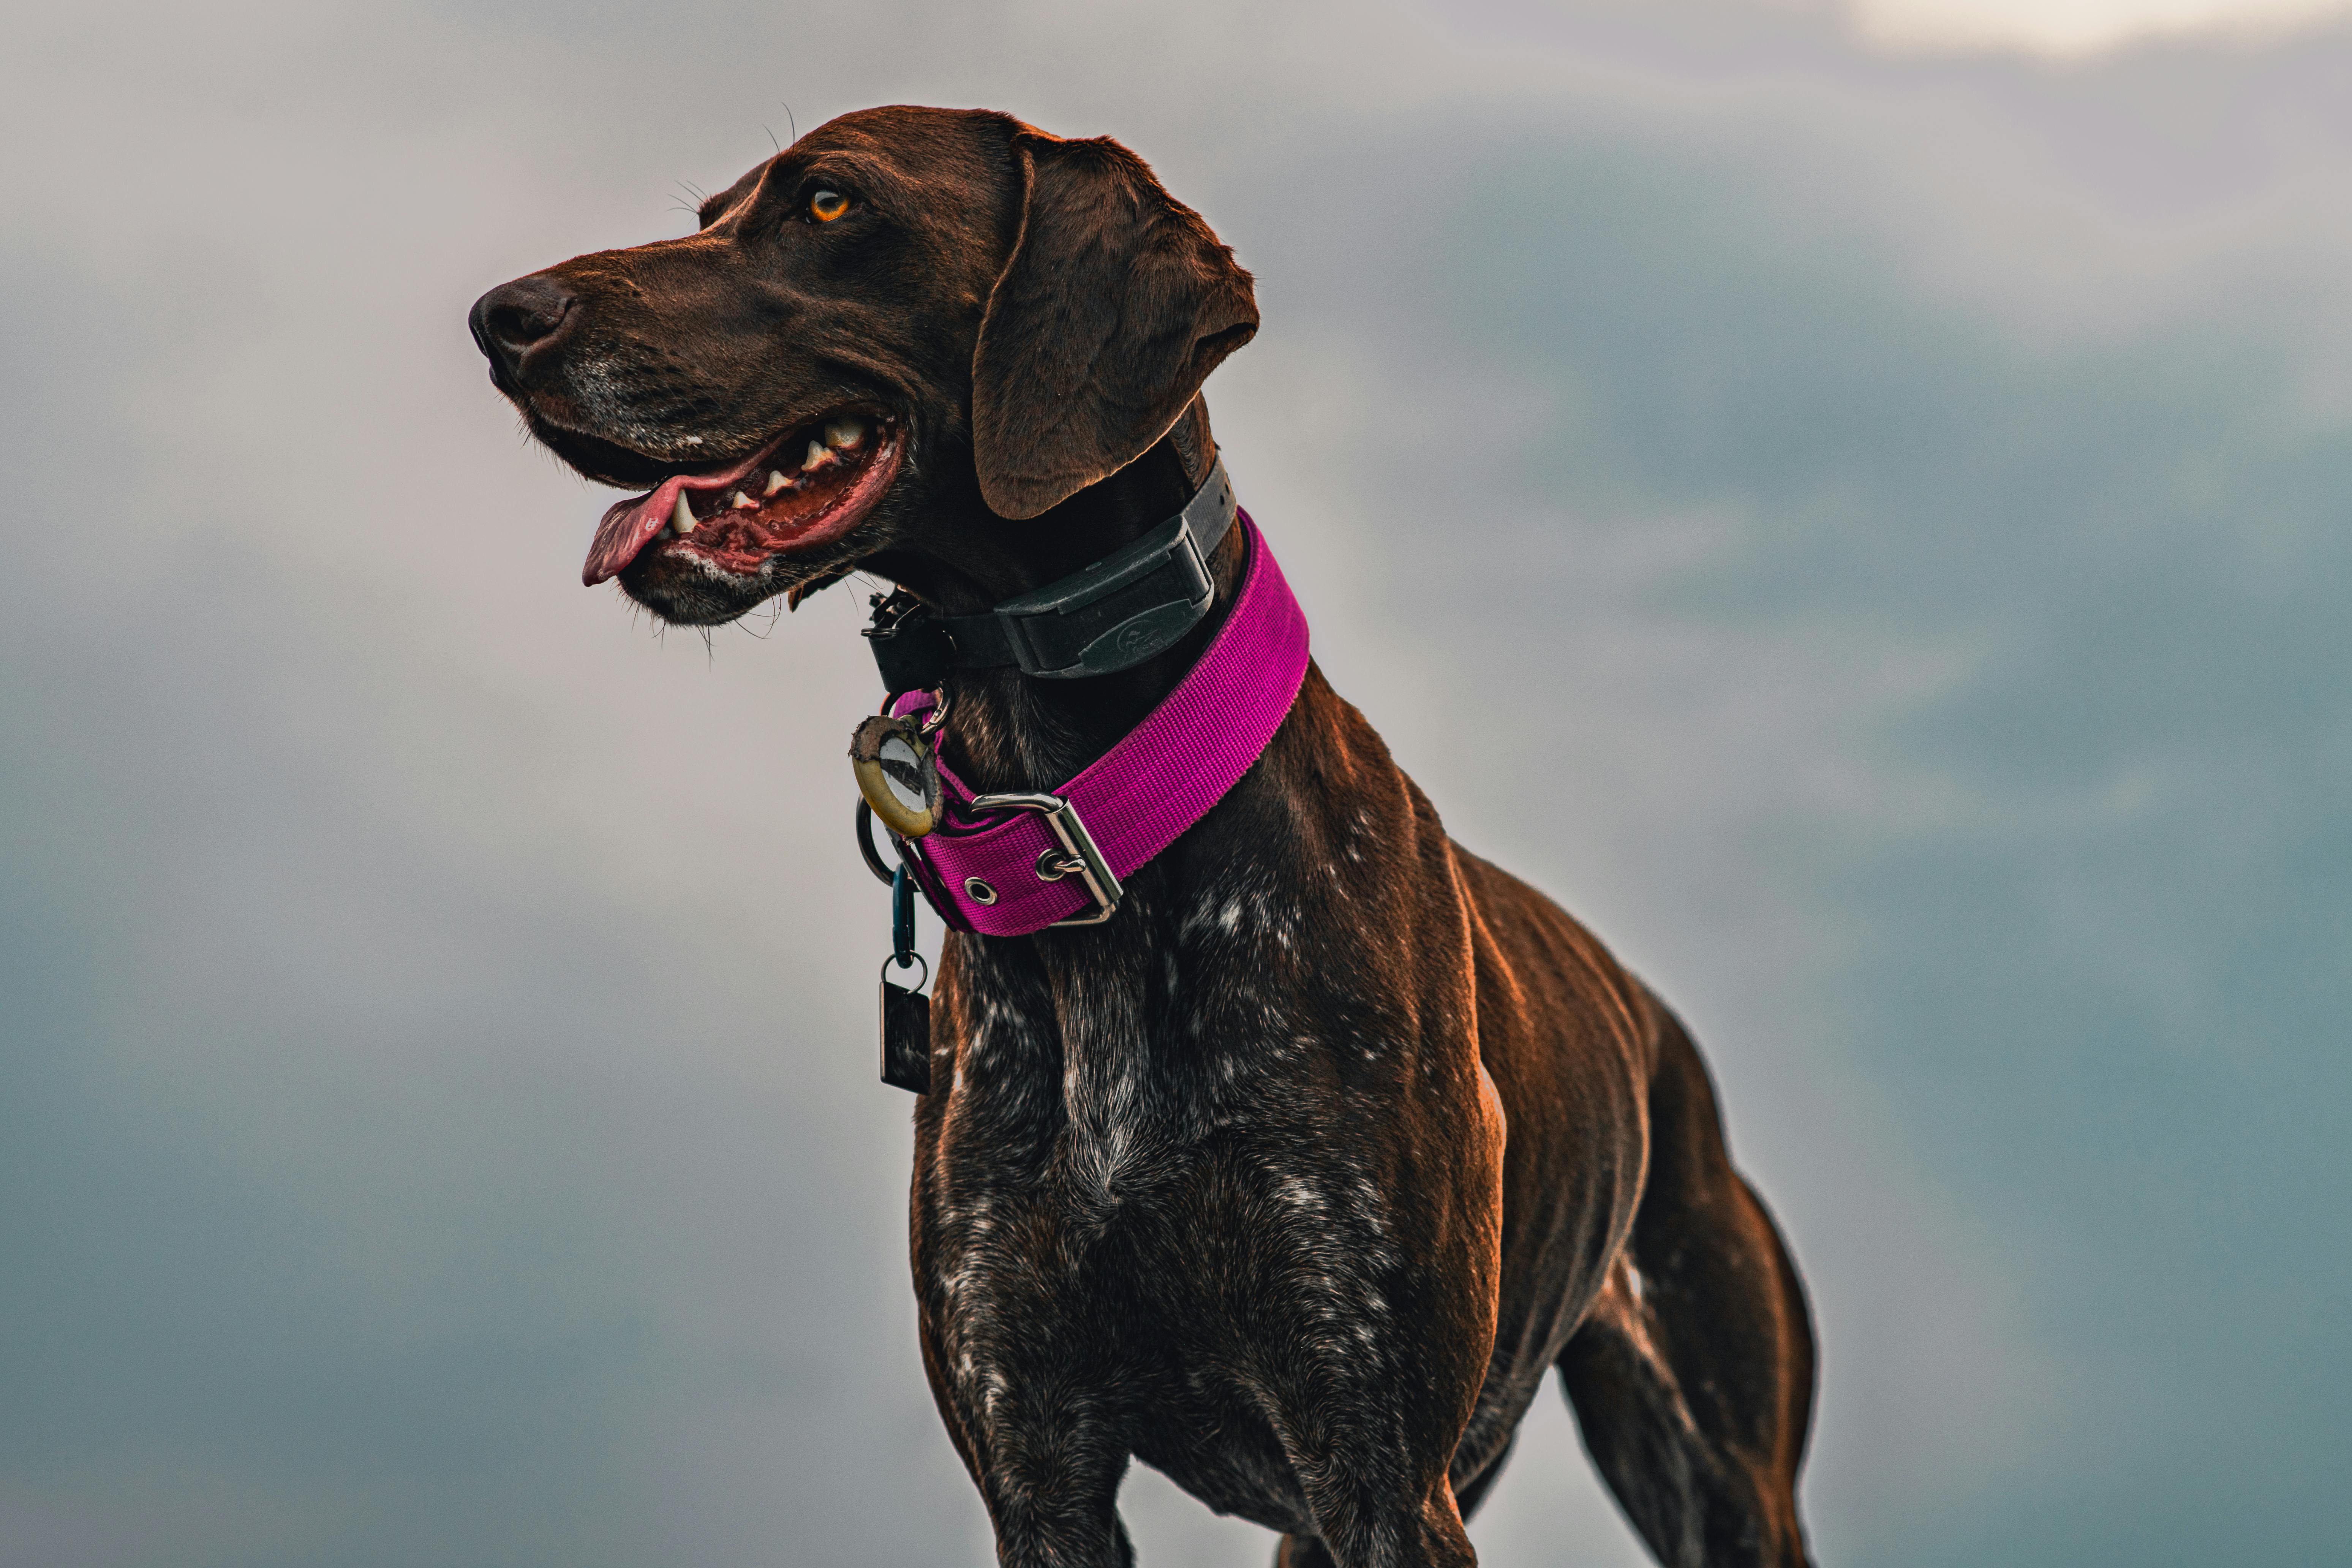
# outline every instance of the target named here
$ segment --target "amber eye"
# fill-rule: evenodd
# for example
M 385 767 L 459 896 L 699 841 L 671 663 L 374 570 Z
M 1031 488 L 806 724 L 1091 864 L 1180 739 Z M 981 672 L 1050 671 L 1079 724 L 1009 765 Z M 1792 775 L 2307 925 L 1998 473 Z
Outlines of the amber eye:
M 820 189 L 810 197 L 809 209 L 811 216 L 820 222 L 831 222 L 845 213 L 850 204 L 847 195 L 829 189 Z

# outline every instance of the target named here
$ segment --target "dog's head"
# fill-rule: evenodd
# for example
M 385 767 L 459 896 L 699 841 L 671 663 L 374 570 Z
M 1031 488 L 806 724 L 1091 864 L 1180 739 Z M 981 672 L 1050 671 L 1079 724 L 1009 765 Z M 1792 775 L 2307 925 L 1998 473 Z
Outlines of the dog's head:
M 1213 367 L 1256 330 L 1252 281 L 1198 215 L 1168 194 L 1140 160 L 1112 140 L 1063 141 L 994 112 L 889 107 L 845 115 L 811 132 L 702 205 L 694 236 L 579 258 L 493 289 L 474 305 L 470 325 L 501 389 L 540 440 L 589 479 L 645 492 L 607 511 L 586 562 L 587 582 L 617 576 L 628 595 L 674 623 L 724 623 L 778 594 L 824 584 L 862 563 L 968 559 L 974 536 L 1034 518 L 1133 462 L 1168 433 Z

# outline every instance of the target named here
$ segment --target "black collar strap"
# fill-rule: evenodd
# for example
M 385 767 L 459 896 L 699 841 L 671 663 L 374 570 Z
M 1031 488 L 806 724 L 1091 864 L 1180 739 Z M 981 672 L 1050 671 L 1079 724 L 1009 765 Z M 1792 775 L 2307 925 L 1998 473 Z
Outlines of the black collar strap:
M 901 592 L 876 605 L 874 626 L 866 631 L 887 689 L 893 692 L 936 689 L 950 669 L 1015 666 L 1039 679 L 1074 679 L 1111 673 L 1135 666 L 1174 645 L 1206 616 L 1215 595 L 1207 566 L 1236 517 L 1235 498 L 1220 458 L 1184 509 L 1148 534 L 1082 570 L 975 616 L 939 616 Z

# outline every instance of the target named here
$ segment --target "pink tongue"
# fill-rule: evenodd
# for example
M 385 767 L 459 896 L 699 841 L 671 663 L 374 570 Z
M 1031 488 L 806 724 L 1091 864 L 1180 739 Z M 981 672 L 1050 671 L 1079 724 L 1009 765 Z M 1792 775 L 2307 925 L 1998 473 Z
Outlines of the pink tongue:
M 604 516 L 593 537 L 583 570 L 583 583 L 592 587 L 624 572 L 668 521 L 680 493 L 716 490 L 735 485 L 773 452 L 778 443 L 773 443 L 720 473 L 671 476 L 646 496 L 615 503 Z
M 677 496 L 687 487 L 685 477 L 674 476 L 646 496 L 615 503 L 604 516 L 593 540 L 583 569 L 583 583 L 592 587 L 622 573 L 661 530 L 670 515 Z

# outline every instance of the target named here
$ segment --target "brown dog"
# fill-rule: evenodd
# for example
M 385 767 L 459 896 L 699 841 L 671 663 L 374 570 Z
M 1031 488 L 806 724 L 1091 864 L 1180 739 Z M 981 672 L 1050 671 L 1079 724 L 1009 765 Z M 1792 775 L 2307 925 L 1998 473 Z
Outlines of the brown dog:
M 911 1242 L 926 1365 L 945 1425 L 986 1501 L 1004 1565 L 1129 1563 L 1115 1493 L 1133 1455 L 1208 1503 L 1285 1533 L 1279 1563 L 1369 1568 L 1475 1562 L 1461 1520 L 1490 1486 L 1547 1367 L 1559 1366 L 1591 1455 L 1649 1547 L 1668 1564 L 1807 1563 L 1794 1489 L 1809 1423 L 1814 1353 L 1800 1279 L 1762 1205 L 1728 1160 L 1708 1073 L 1675 1016 L 1556 905 L 1454 844 L 1360 715 L 1313 670 L 1271 748 L 1213 811 L 1135 876 L 1108 923 L 1012 939 L 949 934 L 933 1011 L 932 1090 L 919 1100 Z M 949 614 L 970 614 L 1080 569 L 1181 510 L 1214 457 L 1200 384 L 1257 326 L 1251 280 L 1203 223 L 1115 142 L 1058 140 L 1002 115 L 897 107 L 847 115 L 813 132 L 703 205 L 698 235 L 575 259 L 491 291 L 472 315 L 495 379 L 549 447 L 590 478 L 635 489 L 689 474 L 659 535 L 637 550 L 625 501 L 602 529 L 589 567 L 669 621 L 712 625 L 863 567 Z M 1181 643 L 1139 667 L 1093 679 L 1042 681 L 1006 668 L 955 676 L 944 755 L 976 789 L 1051 789 L 1132 729 L 1191 666 L 1231 601 L 1242 544 L 1236 529 L 1212 563 L 1219 608 Z

